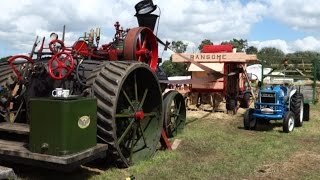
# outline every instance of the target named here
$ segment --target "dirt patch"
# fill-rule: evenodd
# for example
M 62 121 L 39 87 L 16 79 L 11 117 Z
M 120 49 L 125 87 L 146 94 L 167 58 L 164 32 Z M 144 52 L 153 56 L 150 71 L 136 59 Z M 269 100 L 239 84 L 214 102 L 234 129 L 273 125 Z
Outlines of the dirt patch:
M 302 152 L 289 156 L 291 152 L 288 152 L 289 161 L 274 163 L 264 165 L 256 169 L 254 176 L 249 178 L 250 179 L 300 179 L 300 176 L 304 174 L 308 171 L 308 172 L 313 171 L 318 171 L 320 168 L 320 155 L 314 152 L 308 151 L 304 151 L 306 152 Z

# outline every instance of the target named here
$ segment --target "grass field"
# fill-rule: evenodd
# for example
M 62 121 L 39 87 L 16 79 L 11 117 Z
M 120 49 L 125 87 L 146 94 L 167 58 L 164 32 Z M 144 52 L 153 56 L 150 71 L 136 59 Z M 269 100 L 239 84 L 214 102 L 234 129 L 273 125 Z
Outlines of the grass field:
M 311 107 L 311 120 L 304 123 L 303 127 L 297 128 L 290 134 L 282 133 L 282 123 L 276 123 L 260 126 L 257 131 L 248 131 L 243 129 L 242 118 L 244 112 L 241 108 L 236 116 L 220 113 L 213 113 L 201 111 L 189 111 L 187 115 L 188 116 L 187 125 L 183 133 L 176 137 L 182 141 L 177 150 L 173 151 L 158 151 L 152 159 L 133 166 L 126 169 L 111 168 L 105 167 L 105 163 L 92 164 L 86 165 L 86 168 L 81 168 L 74 172 L 70 173 L 55 172 L 50 170 L 27 166 L 14 166 L 15 171 L 20 178 L 25 179 L 84 179 L 103 180 L 107 179 L 118 180 L 122 180 L 132 175 L 138 180 L 144 179 L 148 180 L 177 179 L 185 180 L 186 179 L 245 179 L 320 179 L 320 105 Z
M 287 134 L 282 132 L 282 123 L 272 123 L 268 125 L 260 126 L 258 131 L 248 131 L 243 129 L 242 121 L 243 109 L 235 116 L 219 113 L 212 113 L 200 111 L 188 112 L 188 123 L 184 132 L 176 138 L 183 140 L 177 150 L 173 151 L 158 151 L 154 157 L 149 161 L 143 162 L 127 169 L 109 169 L 101 174 L 93 176 L 90 179 L 124 179 L 132 174 L 137 179 L 246 179 L 320 179 L 320 115 L 320 105 L 311 107 L 311 121 L 305 122 L 303 128 L 296 128 L 293 133 Z

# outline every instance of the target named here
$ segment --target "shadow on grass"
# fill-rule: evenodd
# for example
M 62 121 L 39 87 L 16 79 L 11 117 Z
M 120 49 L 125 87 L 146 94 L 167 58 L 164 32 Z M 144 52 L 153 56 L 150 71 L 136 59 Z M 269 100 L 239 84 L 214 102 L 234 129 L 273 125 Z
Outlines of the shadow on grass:
M 12 168 L 17 176 L 21 179 L 44 179 L 49 180 L 54 179 L 52 180 L 61 179 L 69 179 L 86 180 L 92 177 L 93 176 L 98 175 L 107 170 L 114 167 L 110 164 L 107 164 L 104 159 L 98 159 L 77 168 L 71 171 L 65 171 L 58 170 L 48 169 L 44 167 L 40 167 L 27 165 L 19 164 L 8 162 L 1 161 L 1 165 Z
M 255 130 L 253 131 L 272 131 L 275 129 L 273 128 L 281 127 L 283 126 L 282 122 L 278 121 L 274 122 L 264 121 L 259 121 L 257 125 Z M 244 130 L 244 127 L 242 126 L 238 126 L 238 129 L 240 129 Z M 281 130 L 277 130 L 281 133 L 283 133 L 283 131 Z
M 203 116 L 199 118 L 195 118 L 186 122 L 186 125 L 190 124 L 199 120 L 203 119 L 207 117 L 214 112 L 209 112 Z

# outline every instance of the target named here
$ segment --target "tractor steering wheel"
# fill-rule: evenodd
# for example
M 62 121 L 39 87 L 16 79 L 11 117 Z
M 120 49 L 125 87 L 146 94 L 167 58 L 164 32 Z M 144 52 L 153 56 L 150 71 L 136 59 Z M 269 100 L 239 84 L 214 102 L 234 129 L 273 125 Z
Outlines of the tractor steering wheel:
M 65 50 L 65 46 L 63 41 L 56 39 L 54 40 L 53 40 L 49 43 L 49 47 L 50 51 L 54 54 L 57 54 L 64 51 Z
M 13 56 L 8 59 L 8 61 L 14 72 L 17 76 L 19 81 L 23 80 L 23 77 L 19 70 L 17 69 L 14 63 L 17 59 L 25 59 L 27 62 L 28 63 L 34 64 L 34 60 L 28 56 L 24 55 L 16 55 L 18 56 Z
M 49 73 L 52 78 L 57 80 L 61 80 L 70 75 L 73 71 L 75 67 L 74 59 L 70 53 L 62 52 L 56 54 L 50 59 L 49 64 Z

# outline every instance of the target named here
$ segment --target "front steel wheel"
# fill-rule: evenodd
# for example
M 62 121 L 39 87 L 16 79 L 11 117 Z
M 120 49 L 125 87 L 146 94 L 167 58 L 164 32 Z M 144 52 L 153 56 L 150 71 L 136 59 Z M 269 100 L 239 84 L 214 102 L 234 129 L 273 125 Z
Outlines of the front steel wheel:
M 186 122 L 186 108 L 184 98 L 178 91 L 174 90 L 172 90 L 165 94 L 164 97 L 163 107 L 164 109 L 164 130 L 165 130 L 168 137 L 174 137 L 184 129 Z

